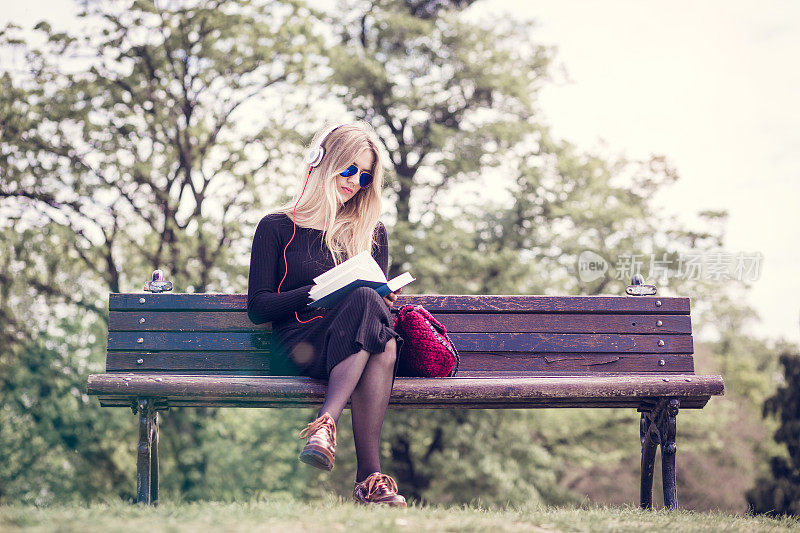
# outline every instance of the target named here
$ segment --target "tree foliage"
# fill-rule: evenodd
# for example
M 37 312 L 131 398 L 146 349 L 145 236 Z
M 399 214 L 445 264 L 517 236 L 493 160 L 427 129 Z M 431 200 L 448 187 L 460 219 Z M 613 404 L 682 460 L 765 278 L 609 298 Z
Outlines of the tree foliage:
M 388 151 L 396 178 L 393 189 L 398 223 L 407 223 L 417 219 L 419 213 L 412 213 L 412 195 L 416 195 L 422 212 L 434 212 L 437 193 L 454 181 L 480 178 L 480 172 L 486 167 L 498 164 L 506 148 L 532 128 L 533 100 L 539 87 L 544 83 L 550 58 L 546 48 L 518 38 L 530 29 L 530 25 L 499 20 L 495 24 L 480 26 L 463 21 L 455 2 L 426 2 L 437 7 L 433 15 L 420 16 L 418 8 L 407 9 L 410 2 L 360 1 L 342 2 L 330 24 L 341 29 L 340 44 L 331 48 L 331 86 L 353 115 L 374 124 Z M 514 64 L 513 74 L 507 67 Z
M 32 386 L 25 376 L 35 376 L 43 353 L 29 351 L 42 331 L 54 342 L 59 338 L 48 318 L 64 305 L 93 312 L 104 323 L 106 293 L 135 290 L 153 268 L 163 268 L 181 291 L 232 290 L 243 285 L 247 262 L 240 260 L 251 236 L 241 220 L 279 197 L 256 183 L 298 150 L 300 138 L 287 124 L 294 118 L 291 98 L 283 110 L 264 104 L 299 89 L 320 47 L 320 39 L 312 30 L 313 12 L 298 2 L 274 0 L 252 3 L 244 0 L 158 3 L 141 1 L 92 4 L 83 17 L 88 30 L 80 37 L 56 31 L 46 22 L 39 23 L 28 43 L 17 28 L 9 25 L 0 32 L 0 45 L 24 57 L 24 70 L 0 72 L 1 162 L 0 188 L 4 242 L 1 313 L 14 332 L 8 340 L 23 344 L 2 354 L 2 366 L 13 368 L 2 394 L 22 394 L 44 402 L 57 400 Z M 200 496 L 208 462 L 198 437 L 212 410 L 174 411 L 165 417 L 164 447 L 175 454 L 177 485 L 187 498 Z M 12 420 L 27 419 L 23 404 L 12 404 Z M 90 360 L 102 361 L 103 346 L 95 345 Z M 105 465 L 117 461 L 116 453 L 106 449 Z M 52 382 L 51 391 L 78 385 Z M 33 299 L 38 313 L 28 312 Z M 263 111 L 253 121 L 253 108 Z M 90 484 L 83 495 L 93 495 Z
M 0 229 L 6 253 L 0 255 L 0 340 L 9 348 L 0 353 L 0 499 L 47 502 L 66 494 L 87 500 L 110 494 L 128 498 L 133 493 L 134 422 L 119 410 L 101 409 L 83 395 L 86 374 L 103 369 L 107 292 L 134 291 L 154 267 L 164 268 L 178 291 L 245 292 L 250 238 L 258 218 L 284 198 L 305 139 L 320 122 L 320 107 L 372 122 L 388 150 L 392 275 L 408 268 L 419 279 L 410 290 L 430 293 L 622 294 L 632 272 L 583 283 L 574 268 L 580 253 L 590 248 L 612 261 L 620 254 L 635 252 L 675 261 L 682 250 L 709 250 L 721 246 L 725 213 L 708 212 L 699 231 L 658 215 L 651 203 L 653 193 L 678 178 L 664 157 L 633 161 L 586 153 L 554 137 L 538 117 L 537 93 L 548 80 L 553 51 L 533 41 L 530 22 L 500 19 L 476 24 L 463 14 L 471 0 L 346 0 L 326 14 L 295 0 L 136 2 L 91 3 L 83 36 L 67 35 L 41 23 L 29 43 L 14 26 L 1 30 L 0 45 L 25 57 L 25 71 L 0 70 Z M 635 413 L 618 411 L 511 411 L 389 412 L 384 429 L 383 464 L 409 496 L 434 502 L 559 503 L 578 500 L 579 471 L 630 459 L 637 449 Z M 173 409 L 162 416 L 162 486 L 168 497 L 237 499 L 264 492 L 312 497 L 332 488 L 347 494 L 355 459 L 351 448 L 340 446 L 335 473 L 327 477 L 299 466 L 296 433 L 311 411 Z M 710 303 L 702 319 L 710 324 L 725 315 L 734 329 L 749 312 L 712 282 L 672 279 L 657 283 L 661 294 L 675 294 Z M 768 392 L 763 381 L 746 379 L 748 364 L 733 336 L 720 348 L 754 401 Z M 503 191 L 506 200 L 488 201 L 482 190 Z M 349 443 L 349 425 L 343 416 L 339 439 Z M 698 430 L 689 438 L 701 443 L 705 435 Z
M 575 269 L 580 253 L 592 249 L 611 262 L 624 254 L 638 254 L 643 274 L 652 273 L 649 257 L 677 266 L 680 253 L 710 251 L 721 245 L 725 213 L 705 212 L 706 227 L 698 232 L 656 212 L 651 200 L 655 191 L 676 181 L 678 175 L 663 156 L 637 162 L 581 152 L 569 143 L 555 139 L 538 118 L 537 91 L 548 80 L 552 51 L 531 41 L 532 26 L 524 21 L 494 20 L 471 22 L 456 9 L 443 8 L 433 17 L 417 17 L 398 2 L 345 2 L 333 26 L 343 28 L 340 46 L 332 48 L 332 86 L 352 114 L 374 123 L 388 150 L 396 181 L 392 185 L 396 219 L 391 238 L 392 275 L 411 269 L 418 280 L 408 290 L 421 293 L 460 294 L 622 294 L 635 270 L 614 272 L 593 282 L 582 282 Z M 543 425 L 537 412 L 462 413 L 435 412 L 387 418 L 386 431 L 391 451 L 389 468 L 398 473 L 402 485 L 416 496 L 463 502 L 478 497 L 532 498 L 553 504 L 565 495 L 553 488 L 568 479 L 571 458 L 582 455 L 602 464 L 624 446 L 622 424 L 611 440 L 603 429 L 609 420 L 635 422 L 621 413 L 596 417 L 576 416 L 571 429 L 583 436 L 563 448 L 547 450 L 549 461 L 563 451 L 563 461 L 549 464 L 551 479 L 527 468 L 542 459 L 534 447 L 523 448 L 514 462 L 518 474 L 529 482 L 526 489 L 507 490 L 496 463 L 485 458 L 486 448 L 510 446 L 504 436 L 526 431 L 530 442 L 554 438 L 552 428 Z M 712 302 L 725 300 L 725 292 L 709 280 L 680 279 L 673 274 L 668 280 L 647 279 L 659 286 L 659 294 L 694 295 Z M 452 474 L 458 481 L 438 479 L 453 449 L 459 449 L 458 464 L 470 467 Z M 484 446 L 461 446 L 454 423 L 473 428 L 470 438 Z M 487 201 L 481 190 L 506 191 L 506 201 Z M 478 200 L 466 201 L 460 186 L 474 184 Z M 452 481 L 463 490 L 445 493 L 442 488 Z M 477 491 L 464 490 L 481 480 Z
M 774 436 L 776 441 L 785 446 L 788 456 L 773 456 L 770 461 L 771 477 L 759 479 L 758 484 L 746 495 L 753 512 L 759 513 L 800 516 L 800 353 L 785 352 L 780 357 L 780 363 L 783 368 L 784 382 L 773 395 L 764 403 L 764 416 L 776 416 L 780 424 Z
M 230 263 L 230 245 L 240 237 L 239 216 L 261 200 L 254 183 L 284 140 L 277 126 L 283 121 L 280 113 L 266 114 L 257 126 L 242 124 L 241 110 L 264 99 L 279 86 L 297 86 L 319 42 L 311 31 L 309 10 L 288 2 L 203 2 L 196 6 L 158 9 L 153 2 L 139 1 L 111 9 L 104 5 L 85 17 L 101 26 L 81 38 L 54 32 L 46 22 L 35 27 L 45 41 L 41 47 L 22 48 L 29 71 L 21 77 L 5 73 L 0 79 L 0 107 L 3 111 L 2 180 L 0 198 L 20 198 L 16 206 L 33 205 L 42 222 L 71 227 L 77 240 L 71 251 L 90 275 L 116 293 L 126 284 L 125 274 L 134 270 L 137 286 L 142 272 L 158 264 L 174 275 L 180 286 L 202 291 L 227 276 L 218 267 Z M 11 46 L 18 42 L 14 28 L 4 30 L 2 45 Z M 76 301 L 76 290 L 62 291 L 65 301 Z M 282 143 L 281 149 L 291 149 L 291 143 Z

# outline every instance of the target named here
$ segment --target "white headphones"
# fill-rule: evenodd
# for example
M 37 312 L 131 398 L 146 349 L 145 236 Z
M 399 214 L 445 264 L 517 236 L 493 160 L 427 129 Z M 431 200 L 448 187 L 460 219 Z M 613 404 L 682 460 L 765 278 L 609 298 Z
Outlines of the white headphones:
M 321 163 L 325 153 L 325 149 L 322 145 L 328 136 L 335 130 L 345 124 L 339 124 L 327 129 L 324 134 L 316 144 L 309 151 L 306 158 L 307 163 L 312 167 L 316 167 Z

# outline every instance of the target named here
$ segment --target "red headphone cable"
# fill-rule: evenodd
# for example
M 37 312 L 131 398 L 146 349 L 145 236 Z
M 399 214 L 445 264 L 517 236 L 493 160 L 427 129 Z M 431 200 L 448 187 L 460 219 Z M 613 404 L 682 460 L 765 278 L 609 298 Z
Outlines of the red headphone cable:
M 310 166 L 303 189 L 293 209 L 292 219 L 293 223 L 293 233 L 286 245 L 283 252 L 283 256 L 285 264 L 285 273 L 278 287 L 278 293 L 280 293 L 280 288 L 288 273 L 288 262 L 286 256 L 286 252 L 296 233 L 296 225 L 295 218 L 296 208 L 302 195 L 304 192 L 308 182 L 308 180 L 313 169 L 314 168 Z M 319 315 L 304 321 L 300 319 L 296 310 L 295 315 L 298 322 L 303 323 L 307 323 L 319 318 L 323 318 L 323 316 Z

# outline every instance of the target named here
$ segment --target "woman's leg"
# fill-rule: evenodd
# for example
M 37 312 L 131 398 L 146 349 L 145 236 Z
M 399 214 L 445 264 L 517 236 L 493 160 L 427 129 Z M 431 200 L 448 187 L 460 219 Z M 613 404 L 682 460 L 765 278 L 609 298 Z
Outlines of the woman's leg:
M 380 472 L 379 447 L 381 430 L 392 387 L 397 350 L 396 340 L 392 338 L 387 343 L 383 352 L 372 354 L 369 358 L 357 384 L 351 395 L 351 413 L 357 461 L 356 481 L 360 482 L 374 472 Z
M 320 416 L 325 413 L 329 413 L 338 425 L 338 420 L 347 402 L 360 380 L 370 358 L 369 352 L 362 349 L 335 365 L 330 371 L 324 402 L 318 414 Z

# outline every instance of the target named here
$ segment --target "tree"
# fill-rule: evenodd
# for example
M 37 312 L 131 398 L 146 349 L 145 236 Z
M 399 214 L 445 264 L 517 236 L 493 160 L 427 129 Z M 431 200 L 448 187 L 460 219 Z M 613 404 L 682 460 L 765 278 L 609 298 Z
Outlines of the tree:
M 78 242 L 75 251 L 86 269 L 113 291 L 119 291 L 125 279 L 121 262 L 122 250 L 135 251 L 138 259 L 136 285 L 141 272 L 158 264 L 196 290 L 204 291 L 212 281 L 223 277 L 216 268 L 230 260 L 229 247 L 239 237 L 236 220 L 246 208 L 262 203 L 254 181 L 274 159 L 278 141 L 283 139 L 282 114 L 265 115 L 259 129 L 248 132 L 239 126 L 247 107 L 279 96 L 278 87 L 296 86 L 312 57 L 318 40 L 311 32 L 310 11 L 291 3 L 203 2 L 196 6 L 159 9 L 154 2 L 140 1 L 83 14 L 88 20 L 103 19 L 103 28 L 80 38 L 53 32 L 46 22 L 35 27 L 46 40 L 44 47 L 22 49 L 31 71 L 25 76 L 2 75 L 3 144 L 2 161 L 4 170 L 0 198 L 25 200 L 6 204 L 7 208 L 31 204 L 42 220 L 72 227 Z M 3 45 L 20 46 L 13 27 L 5 29 Z M 65 301 L 75 301 L 75 293 L 61 292 Z M 149 234 L 157 237 L 144 242 L 139 236 Z
M 96 400 L 85 395 L 86 372 L 102 372 L 102 364 L 87 360 L 85 353 L 103 351 L 105 337 L 104 324 L 87 311 L 81 311 L 72 316 L 52 320 L 53 334 L 43 333 L 25 344 L 12 344 L 0 357 L 0 387 L 2 404 L 0 415 L 0 502 L 19 500 L 43 505 L 54 499 L 95 499 L 100 494 L 114 494 L 131 500 L 135 497 L 133 461 L 119 462 L 120 443 L 133 457 L 135 445 L 134 428 L 129 418 L 96 407 Z
M 778 416 L 780 425 L 774 436 L 775 440 L 785 446 L 789 456 L 773 456 L 770 461 L 771 478 L 760 478 L 755 487 L 747 493 L 747 499 L 753 512 L 780 515 L 800 515 L 800 353 L 787 351 L 780 356 L 780 363 L 783 368 L 784 382 L 773 395 L 764 403 L 764 416 Z
M 659 294 L 691 295 L 697 300 L 723 302 L 716 310 L 728 309 L 732 303 L 712 280 L 679 278 L 674 271 L 682 252 L 704 253 L 722 245 L 725 212 L 701 213 L 707 224 L 699 231 L 657 214 L 651 200 L 654 192 L 679 178 L 665 157 L 655 156 L 643 161 L 611 160 L 603 154 L 582 153 L 568 142 L 556 140 L 538 118 L 537 90 L 548 81 L 552 51 L 532 41 L 532 23 L 505 19 L 472 21 L 458 5 L 444 5 L 422 16 L 402 1 L 346 1 L 329 18 L 333 27 L 342 28 L 339 46 L 331 47 L 331 86 L 353 115 L 374 124 L 388 151 L 395 181 L 389 181 L 397 217 L 391 232 L 391 276 L 410 269 L 418 280 L 409 290 L 422 293 L 459 294 L 622 294 L 634 271 L 619 270 L 592 282 L 583 282 L 575 268 L 581 251 L 593 250 L 609 261 L 636 254 L 648 281 L 659 286 Z M 509 493 L 486 455 L 511 445 L 502 435 L 527 434 L 529 443 L 556 437 L 534 413 L 442 413 L 387 418 L 386 428 L 394 471 L 413 496 L 428 498 L 490 498 Z M 572 427 L 586 439 L 578 444 L 564 440 L 544 452 L 554 468 L 552 483 L 567 479 L 566 461 L 578 454 L 598 464 L 618 452 L 625 424 L 636 425 L 632 417 L 614 412 L 592 420 L 578 420 Z M 542 450 L 521 449 L 514 471 L 527 481 L 515 487 L 514 496 L 541 494 L 543 501 L 554 503 L 567 497 L 546 479 L 523 466 L 540 464 Z M 465 201 L 458 187 L 467 184 L 506 192 L 507 201 Z M 460 462 L 474 466 L 472 472 L 450 470 L 449 479 L 439 478 L 451 450 L 460 449 Z M 673 265 L 670 280 L 654 279 L 649 258 Z M 479 479 L 485 482 L 476 493 L 463 490 L 454 495 L 443 489 L 448 483 L 467 488 Z M 450 430 L 455 421 L 474 429 L 468 442 L 459 440 L 458 429 Z
M 389 153 L 395 176 L 392 186 L 398 224 L 417 222 L 420 212 L 412 213 L 412 194 L 417 194 L 421 212 L 434 209 L 437 193 L 455 181 L 478 178 L 484 169 L 498 164 L 508 147 L 532 129 L 533 104 L 538 88 L 546 79 L 545 73 L 550 60 L 548 49 L 518 38 L 530 29 L 530 25 L 501 20 L 480 27 L 461 20 L 459 9 L 467 2 L 426 2 L 431 8 L 420 11 L 417 6 L 423 2 L 396 2 L 380 0 L 343 2 L 329 20 L 334 27 L 342 28 L 339 45 L 330 49 L 331 86 L 353 115 L 374 125 Z M 513 73 L 507 69 L 513 63 Z
M 299 116 L 289 95 L 301 92 L 309 68 L 319 58 L 320 40 L 313 30 L 314 13 L 301 3 L 284 0 L 171 2 L 138 1 L 91 4 L 82 17 L 88 29 L 81 37 L 54 31 L 46 21 L 36 25 L 36 35 L 27 42 L 11 24 L 0 32 L 0 45 L 24 58 L 25 69 L 0 71 L 0 207 L 4 244 L 0 314 L 13 328 L 8 340 L 18 343 L 14 351 L 3 351 L 1 366 L 15 369 L 7 390 L 45 402 L 52 398 L 36 389 L 25 376 L 33 372 L 42 353 L 30 345 L 43 330 L 56 335 L 51 318 L 61 307 L 90 311 L 96 320 L 106 323 L 105 294 L 138 288 L 152 268 L 163 268 L 181 291 L 225 290 L 244 283 L 248 237 L 240 223 L 280 196 L 280 183 L 265 189 L 258 180 L 268 180 L 283 158 L 292 158 L 301 148 L 292 123 Z M 165 417 L 164 448 L 175 452 L 177 485 L 188 498 L 199 496 L 207 460 L 200 450 L 197 436 L 212 411 L 195 413 L 175 410 Z M 103 347 L 96 345 L 87 360 L 100 361 Z M 101 439 L 101 433 L 82 435 L 82 439 Z M 267 103 L 283 100 L 285 109 Z M 115 461 L 107 449 L 106 463 Z

